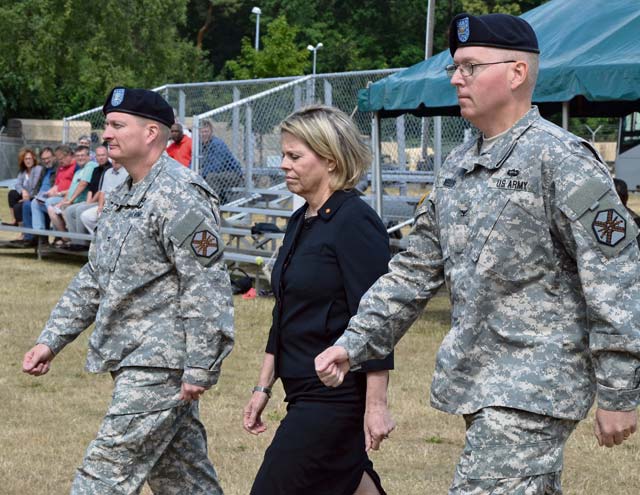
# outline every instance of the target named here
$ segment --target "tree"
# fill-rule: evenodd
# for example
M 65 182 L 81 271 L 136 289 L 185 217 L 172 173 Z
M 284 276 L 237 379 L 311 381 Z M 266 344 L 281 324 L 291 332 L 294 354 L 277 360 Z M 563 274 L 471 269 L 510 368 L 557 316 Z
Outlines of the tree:
M 267 25 L 267 33 L 262 41 L 263 49 L 256 52 L 249 38 L 243 38 L 240 57 L 228 62 L 225 66 L 225 70 L 233 79 L 248 79 L 283 76 L 302 75 L 309 65 L 309 53 L 304 47 L 300 48 L 296 40 L 298 29 L 289 25 L 285 16 L 279 16 Z
M 514 15 L 519 15 L 546 2 L 548 0 L 533 0 L 517 1 L 517 2 L 510 0 L 461 0 L 463 11 L 476 15 L 492 13 L 504 13 Z
M 0 86 L 4 95 L 6 116 L 35 117 L 60 117 L 100 105 L 111 88 L 117 84 L 149 88 L 171 82 L 212 79 L 211 67 L 204 58 L 205 53 L 179 37 L 177 27 L 185 22 L 187 0 L 103 0 L 99 2 L 87 2 L 83 0 L 25 0 L 14 2 L 4 0 L 0 17 L 0 29 L 3 33 L 0 43 L 0 53 L 6 54 L 0 61 Z

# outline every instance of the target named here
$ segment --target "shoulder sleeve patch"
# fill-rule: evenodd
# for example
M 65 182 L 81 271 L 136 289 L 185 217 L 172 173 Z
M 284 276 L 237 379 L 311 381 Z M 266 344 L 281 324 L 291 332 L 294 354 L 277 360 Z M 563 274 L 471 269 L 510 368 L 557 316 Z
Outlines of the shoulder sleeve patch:
M 190 239 L 190 246 L 193 252 L 201 263 L 208 265 L 210 261 L 217 259 L 221 249 L 221 245 L 219 237 L 214 231 L 205 228 L 196 230 Z
M 608 246 L 613 247 L 625 239 L 627 227 L 627 223 L 624 217 L 614 208 L 598 210 L 592 223 L 592 227 L 596 240 L 601 244 Z
M 566 203 L 574 217 L 569 216 L 571 221 L 578 221 L 584 228 L 588 236 L 594 240 L 600 252 L 608 258 L 616 255 L 631 243 L 637 242 L 638 228 L 625 210 L 614 191 L 598 179 L 591 179 L 570 197 Z
M 195 212 L 190 211 L 174 228 L 171 234 L 171 238 L 177 247 L 188 250 L 202 265 L 208 266 L 218 259 L 222 255 L 223 249 L 223 243 L 215 227 L 211 226 L 203 217 Z

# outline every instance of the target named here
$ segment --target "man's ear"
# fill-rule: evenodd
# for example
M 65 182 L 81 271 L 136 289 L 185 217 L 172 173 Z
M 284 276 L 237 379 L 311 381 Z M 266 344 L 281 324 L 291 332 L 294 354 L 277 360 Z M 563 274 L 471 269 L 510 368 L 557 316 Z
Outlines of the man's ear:
M 160 133 L 160 130 L 159 125 L 154 122 L 150 122 L 146 124 L 146 140 L 147 144 L 152 142 L 152 141 L 156 140 Z
M 511 72 L 511 89 L 515 90 L 522 86 L 527 81 L 528 73 L 529 68 L 527 62 L 521 60 L 515 62 L 512 67 Z

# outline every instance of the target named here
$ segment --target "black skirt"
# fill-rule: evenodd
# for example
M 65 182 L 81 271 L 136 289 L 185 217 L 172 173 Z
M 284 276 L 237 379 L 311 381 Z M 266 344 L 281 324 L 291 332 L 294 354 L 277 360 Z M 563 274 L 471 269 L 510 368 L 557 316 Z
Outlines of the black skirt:
M 287 414 L 281 423 L 270 446 L 267 450 L 251 491 L 251 495 L 352 495 L 360 484 L 363 474 L 367 473 L 377 487 L 380 494 L 385 495 L 379 477 L 366 453 L 363 425 L 364 407 L 364 394 L 359 393 L 363 388 L 354 382 L 344 384 L 346 388 L 333 389 L 335 394 L 325 395 L 328 390 L 316 379 L 283 379 L 288 402 Z M 344 394 L 350 388 L 352 393 Z M 324 397 L 319 400 L 318 394 Z M 348 374 L 352 377 L 358 374 Z

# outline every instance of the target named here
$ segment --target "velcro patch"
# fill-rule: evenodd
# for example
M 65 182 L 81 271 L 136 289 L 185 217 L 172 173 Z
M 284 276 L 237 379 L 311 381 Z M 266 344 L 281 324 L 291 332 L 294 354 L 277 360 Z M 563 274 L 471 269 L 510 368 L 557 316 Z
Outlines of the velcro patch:
M 598 211 L 592 223 L 592 228 L 597 241 L 602 244 L 613 247 L 626 238 L 626 221 L 623 216 L 618 213 L 615 209 L 607 209 Z
M 211 231 L 205 229 L 195 232 L 191 239 L 191 247 L 196 256 L 199 257 L 209 259 L 219 252 L 219 244 L 217 236 Z

